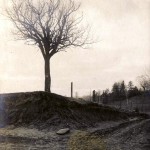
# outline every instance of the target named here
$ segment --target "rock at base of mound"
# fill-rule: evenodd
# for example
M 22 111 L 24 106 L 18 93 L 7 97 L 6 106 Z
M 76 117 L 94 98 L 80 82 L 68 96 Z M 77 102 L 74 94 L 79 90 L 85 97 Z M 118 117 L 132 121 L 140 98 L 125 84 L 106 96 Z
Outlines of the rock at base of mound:
M 70 132 L 70 129 L 68 128 L 63 128 L 65 129 L 61 129 L 55 133 L 59 134 L 57 135 L 62 135 L 66 134 Z

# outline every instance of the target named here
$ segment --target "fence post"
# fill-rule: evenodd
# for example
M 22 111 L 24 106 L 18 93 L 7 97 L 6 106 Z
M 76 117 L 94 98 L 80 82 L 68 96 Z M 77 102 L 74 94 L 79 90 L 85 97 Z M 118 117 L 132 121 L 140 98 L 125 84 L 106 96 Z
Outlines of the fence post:
M 96 92 L 97 91 L 93 90 L 93 102 L 97 101 L 96 100 Z
M 73 82 L 71 82 L 71 98 L 73 98 Z

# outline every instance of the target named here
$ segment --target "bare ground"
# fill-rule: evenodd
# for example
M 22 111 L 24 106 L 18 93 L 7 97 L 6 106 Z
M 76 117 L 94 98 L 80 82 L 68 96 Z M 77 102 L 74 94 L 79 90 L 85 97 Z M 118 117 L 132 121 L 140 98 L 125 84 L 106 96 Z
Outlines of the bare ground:
M 32 92 L 28 93 L 2 94 L 0 96 L 0 126 L 4 128 L 0 128 L 0 150 L 149 150 L 150 148 L 150 121 L 148 115 L 134 113 L 123 111 L 116 109 L 91 103 L 78 103 L 65 97 L 59 95 L 42 92 Z M 66 127 L 70 127 L 70 133 L 62 136 L 55 134 L 58 130 Z
M 25 128 L 24 127 L 14 128 L 14 126 L 9 126 L 5 128 L 0 129 L 0 149 L 3 150 L 42 150 L 97 150 L 149 150 L 150 148 L 150 120 L 148 119 L 146 120 L 138 120 L 127 122 L 128 121 L 114 122 L 104 122 L 100 123 L 97 127 L 93 128 L 89 128 L 85 130 L 74 130 L 74 129 L 68 134 L 62 136 L 56 134 L 56 131 L 41 130 Z

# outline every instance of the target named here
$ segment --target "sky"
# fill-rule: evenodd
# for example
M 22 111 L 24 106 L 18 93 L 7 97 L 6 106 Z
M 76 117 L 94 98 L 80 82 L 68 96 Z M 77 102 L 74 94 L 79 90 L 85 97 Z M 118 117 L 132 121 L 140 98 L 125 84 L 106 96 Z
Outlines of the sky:
M 74 82 L 74 96 L 77 91 L 79 96 L 90 94 L 90 91 L 95 90 L 103 90 L 107 88 L 111 88 L 113 83 L 119 81 L 124 80 L 127 84 L 131 79 L 136 85 L 136 77 L 143 74 L 145 68 L 149 68 L 150 62 L 150 0 L 79 0 L 75 0 L 81 2 L 81 7 L 80 9 L 83 13 L 84 21 L 90 25 L 91 29 L 91 37 L 98 40 L 86 49 L 78 48 L 68 48 L 66 52 L 62 52 L 54 55 L 51 61 L 52 92 L 68 96 L 70 96 L 70 83 Z M 0 93 L 35 91 L 39 91 L 44 90 L 44 62 L 40 51 L 37 46 L 26 45 L 25 41 L 17 41 L 12 33 L 13 27 L 12 23 L 7 18 L 0 14 Z M 4 8 L 10 4 L 10 0 L 0 0 L 0 11 L 2 15 L 4 12 Z

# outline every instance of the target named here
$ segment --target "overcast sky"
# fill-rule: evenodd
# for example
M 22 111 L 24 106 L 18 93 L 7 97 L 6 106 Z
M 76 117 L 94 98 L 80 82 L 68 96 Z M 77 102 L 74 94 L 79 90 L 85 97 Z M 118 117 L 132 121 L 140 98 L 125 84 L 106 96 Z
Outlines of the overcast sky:
M 81 8 L 84 18 L 92 28 L 91 28 L 92 37 L 97 37 L 99 42 L 90 46 L 88 49 L 82 49 L 78 48 L 74 49 L 67 49 L 67 52 L 57 53 L 51 60 L 52 91 L 52 92 L 64 95 L 70 96 L 70 82 L 74 81 L 74 92 L 78 92 L 79 95 L 89 94 L 91 90 L 103 90 L 107 88 L 111 88 L 113 83 L 116 81 L 125 80 L 126 83 L 131 80 L 136 83 L 136 77 L 142 74 L 145 68 L 149 67 L 150 63 L 150 0 L 81 0 L 82 5 Z M 44 88 L 44 62 L 41 54 L 37 47 L 25 45 L 25 42 L 19 41 L 13 41 L 14 37 L 11 33 L 12 24 L 0 14 L 0 93 L 43 90 Z M 0 11 L 3 12 L 4 5 L 8 5 L 9 0 L 0 0 Z

